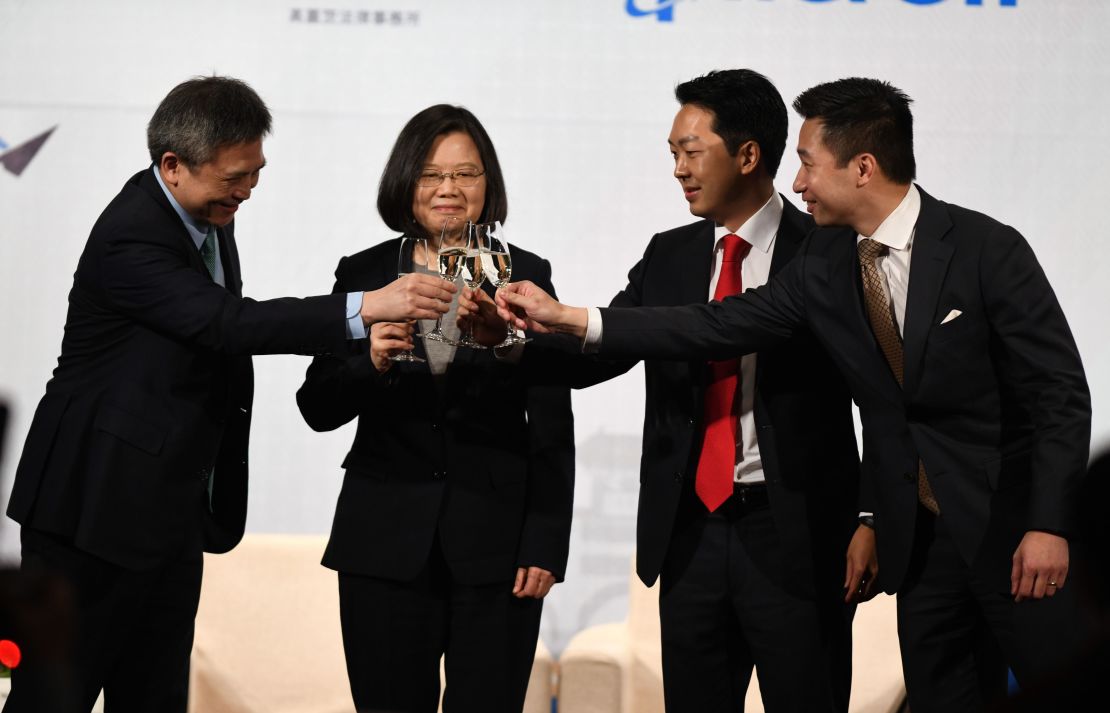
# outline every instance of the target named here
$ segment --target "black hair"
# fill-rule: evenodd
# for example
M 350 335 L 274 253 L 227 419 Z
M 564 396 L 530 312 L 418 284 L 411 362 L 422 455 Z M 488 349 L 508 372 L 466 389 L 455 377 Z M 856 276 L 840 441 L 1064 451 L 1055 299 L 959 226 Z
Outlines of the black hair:
M 480 222 L 504 221 L 507 214 L 507 198 L 503 176 L 494 146 L 487 132 L 472 112 L 460 106 L 440 104 L 423 109 L 409 120 L 399 134 L 384 168 L 379 186 L 377 202 L 378 212 L 388 227 L 403 234 L 431 238 L 415 218 L 412 208 L 417 179 L 424 168 L 429 153 L 437 137 L 456 132 L 466 133 L 474 141 L 483 166 L 486 183 L 485 201 L 480 218 Z
M 865 152 L 874 155 L 884 174 L 898 184 L 908 184 L 915 178 L 916 168 L 913 147 L 913 119 L 910 107 L 912 100 L 904 92 L 885 81 L 865 78 L 847 78 L 814 86 L 801 94 L 793 102 L 794 109 L 804 118 L 820 121 L 823 126 L 823 141 L 842 167 L 854 156 Z
M 753 140 L 759 145 L 764 166 L 771 177 L 775 176 L 785 148 L 788 123 L 787 109 L 779 92 L 767 77 L 748 69 L 716 70 L 678 85 L 674 95 L 681 105 L 696 105 L 712 112 L 714 116 L 713 131 L 721 137 L 729 154 L 734 157 L 743 143 Z
M 272 120 L 267 106 L 255 91 L 243 81 L 229 77 L 209 76 L 193 78 L 174 87 L 158 106 L 147 127 L 148 148 L 152 161 L 159 163 L 166 152 L 174 152 L 185 166 L 196 167 L 209 161 L 217 149 L 229 145 L 255 141 L 270 133 Z

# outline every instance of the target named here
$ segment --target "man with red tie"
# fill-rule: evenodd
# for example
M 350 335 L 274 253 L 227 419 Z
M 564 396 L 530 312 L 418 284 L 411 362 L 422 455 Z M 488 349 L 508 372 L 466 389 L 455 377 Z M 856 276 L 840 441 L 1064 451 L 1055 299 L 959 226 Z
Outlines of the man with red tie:
M 769 713 L 847 711 L 851 677 L 851 623 L 855 601 L 868 597 L 875 572 L 873 532 L 859 523 L 858 493 L 859 463 L 847 387 L 822 348 L 806 330 L 799 330 L 788 343 L 767 351 L 721 362 L 646 360 L 646 400 L 637 537 L 637 573 L 648 587 L 659 577 L 665 706 L 669 712 L 734 713 L 742 708 L 753 669 L 757 672 L 765 708 Z M 677 86 L 678 110 L 669 139 L 677 178 L 697 222 L 656 234 L 611 307 L 703 304 L 762 284 L 789 261 L 814 223 L 774 191 L 773 180 L 787 141 L 787 110 L 772 82 L 756 72 L 741 69 L 713 72 Z M 629 370 L 636 362 L 580 361 L 573 365 L 578 385 L 602 381 Z M 601 334 L 590 334 L 586 344 L 600 342 Z

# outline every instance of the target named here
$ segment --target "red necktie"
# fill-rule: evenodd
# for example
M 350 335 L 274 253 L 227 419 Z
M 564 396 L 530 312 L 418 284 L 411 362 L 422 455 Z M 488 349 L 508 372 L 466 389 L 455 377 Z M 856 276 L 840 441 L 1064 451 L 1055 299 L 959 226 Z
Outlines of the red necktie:
M 710 512 L 715 511 L 733 492 L 737 430 L 737 415 L 734 408 L 740 362 L 738 358 L 725 361 L 710 362 L 711 380 L 706 390 L 704 404 L 704 439 L 697 468 L 695 491 Z M 723 300 L 726 296 L 742 293 L 741 262 L 751 246 L 737 235 L 729 234 L 723 237 L 723 253 L 720 273 L 714 294 L 714 300 Z

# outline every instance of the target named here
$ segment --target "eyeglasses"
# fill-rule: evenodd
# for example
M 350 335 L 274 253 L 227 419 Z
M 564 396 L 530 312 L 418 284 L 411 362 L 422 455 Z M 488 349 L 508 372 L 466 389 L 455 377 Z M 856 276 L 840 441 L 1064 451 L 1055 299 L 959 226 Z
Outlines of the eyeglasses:
M 451 178 L 457 186 L 466 187 L 470 187 L 476 185 L 479 179 L 485 172 L 484 170 L 470 169 L 461 169 L 456 171 L 440 173 L 435 171 L 427 170 L 423 171 L 418 177 L 416 182 L 418 186 L 425 187 L 432 187 L 441 185 L 447 178 Z

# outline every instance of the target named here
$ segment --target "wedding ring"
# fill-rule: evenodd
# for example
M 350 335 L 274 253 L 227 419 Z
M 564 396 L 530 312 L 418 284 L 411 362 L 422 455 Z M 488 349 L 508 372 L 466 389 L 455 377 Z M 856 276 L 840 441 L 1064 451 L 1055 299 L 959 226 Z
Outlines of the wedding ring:
M 1049 585 L 1047 586 L 1056 587 L 1057 585 L 1058 584 L 1054 581 L 1050 581 L 1047 584 Z

